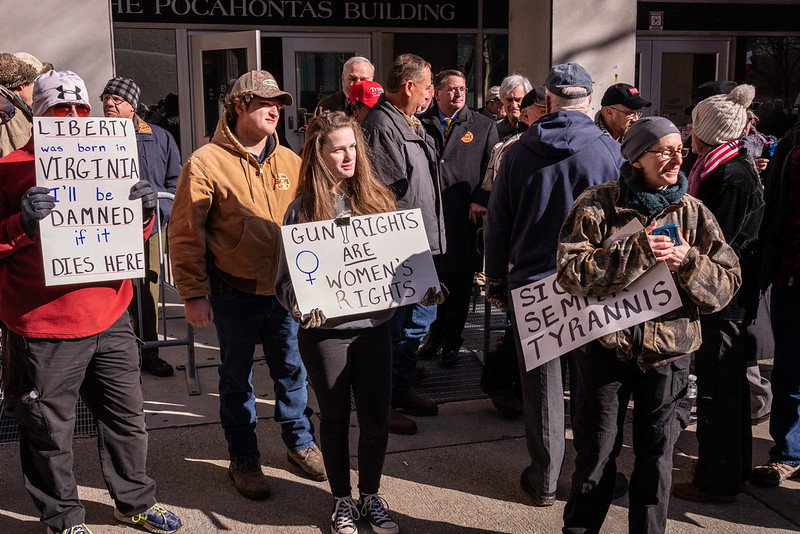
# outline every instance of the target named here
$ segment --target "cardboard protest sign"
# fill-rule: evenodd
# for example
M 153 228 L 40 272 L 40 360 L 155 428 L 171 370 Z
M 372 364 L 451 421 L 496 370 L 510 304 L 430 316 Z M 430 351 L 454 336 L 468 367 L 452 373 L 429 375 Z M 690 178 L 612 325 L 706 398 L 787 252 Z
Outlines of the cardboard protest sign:
M 55 197 L 56 206 L 52 213 L 39 223 L 46 285 L 59 285 L 144 277 L 144 264 L 141 200 L 128 201 L 130 187 L 139 180 L 139 162 L 133 121 L 129 119 L 62 117 L 34 117 L 34 148 L 37 185 L 49 188 Z
M 511 291 L 516 325 L 520 338 L 527 371 L 598 338 L 660 316 L 681 306 L 681 299 L 667 265 L 663 262 L 659 263 L 622 291 L 601 296 L 581 297 L 571 295 L 558 285 L 555 274 Z M 602 244 L 607 247 L 610 242 L 628 235 L 643 227 L 636 221 L 635 226 L 628 225 Z
M 340 224 L 333 220 L 288 225 L 281 228 L 284 252 L 300 311 L 305 314 L 314 308 L 320 308 L 328 318 L 351 315 L 392 308 L 419 302 L 429 287 L 440 287 L 427 240 L 420 210 L 414 209 L 349 218 L 349 224 Z

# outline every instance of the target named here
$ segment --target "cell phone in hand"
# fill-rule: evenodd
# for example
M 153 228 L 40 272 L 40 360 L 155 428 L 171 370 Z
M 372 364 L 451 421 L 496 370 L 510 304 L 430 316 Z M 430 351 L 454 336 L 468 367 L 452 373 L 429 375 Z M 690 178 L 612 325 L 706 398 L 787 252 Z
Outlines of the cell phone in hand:
M 657 228 L 652 231 L 652 235 L 662 235 L 670 237 L 672 241 L 674 246 L 680 246 L 681 242 L 680 235 L 677 226 L 673 224 L 662 226 Z

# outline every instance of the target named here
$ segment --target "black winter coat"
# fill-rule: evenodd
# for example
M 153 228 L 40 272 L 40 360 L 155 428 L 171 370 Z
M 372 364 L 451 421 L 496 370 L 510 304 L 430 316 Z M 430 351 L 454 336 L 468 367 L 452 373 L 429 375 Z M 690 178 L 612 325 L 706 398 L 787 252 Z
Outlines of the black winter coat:
M 420 208 L 430 248 L 432 255 L 444 253 L 447 247 L 442 212 L 438 165 L 436 159 L 434 142 L 421 125 L 418 134 L 411 128 L 401 112 L 387 100 L 384 93 L 368 114 L 361 126 L 373 157 L 372 163 L 379 178 L 392 189 L 397 197 L 397 210 Z
M 726 241 L 735 251 L 740 261 L 742 277 L 742 285 L 727 307 L 717 313 L 716 317 L 726 320 L 751 320 L 756 318 L 759 296 L 759 281 L 758 234 L 764 210 L 764 199 L 757 173 L 748 159 L 747 151 L 743 146 L 736 156 L 718 167 L 715 171 L 701 181 L 696 195 L 712 212 L 718 221 Z
M 450 131 L 446 143 L 440 124 L 438 108 L 434 105 L 421 116 L 421 122 L 427 133 L 435 141 L 440 173 L 440 184 L 447 245 L 447 252 L 440 258 L 439 269 L 444 272 L 455 273 L 469 273 L 480 269 L 480 259 L 476 245 L 477 226 L 468 219 L 471 201 L 487 206 L 489 193 L 479 188 L 490 157 L 492 148 L 499 141 L 494 121 L 465 107 L 460 110 L 450 127 Z

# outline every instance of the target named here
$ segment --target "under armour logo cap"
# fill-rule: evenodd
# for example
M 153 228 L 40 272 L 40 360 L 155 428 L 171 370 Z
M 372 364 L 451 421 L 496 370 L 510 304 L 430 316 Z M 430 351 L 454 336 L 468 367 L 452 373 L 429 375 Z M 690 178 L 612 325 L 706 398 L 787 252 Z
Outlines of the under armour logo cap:
M 287 92 L 280 90 L 277 82 L 272 74 L 264 70 L 255 70 L 243 74 L 235 83 L 231 91 L 231 95 L 248 93 L 268 99 L 279 99 L 284 106 L 291 106 L 293 103 L 292 95 Z
M 84 81 L 73 72 L 51 70 L 35 78 L 32 107 L 33 116 L 42 116 L 47 109 L 55 105 L 65 103 L 84 104 L 90 107 L 88 93 Z

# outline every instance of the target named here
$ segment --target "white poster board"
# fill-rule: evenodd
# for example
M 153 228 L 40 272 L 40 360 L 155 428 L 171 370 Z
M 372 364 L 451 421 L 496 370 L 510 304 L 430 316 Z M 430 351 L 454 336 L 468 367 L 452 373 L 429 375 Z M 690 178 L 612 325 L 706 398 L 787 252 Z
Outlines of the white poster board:
M 515 317 L 515 325 L 520 338 L 527 371 L 539 366 L 602 336 L 624 329 L 665 314 L 680 307 L 682 303 L 670 271 L 664 261 L 659 263 L 622 291 L 603 296 L 581 297 L 571 295 L 558 285 L 555 274 L 511 291 Z M 637 220 L 634 225 L 627 225 L 604 243 L 605 248 L 615 240 L 623 238 L 643 228 Z
M 349 218 L 349 224 L 340 225 L 334 220 L 288 225 L 281 228 L 284 252 L 300 311 L 305 314 L 318 307 L 328 318 L 352 315 L 402 306 L 419 302 L 429 287 L 440 287 L 430 251 L 420 209 L 414 209 Z
M 55 197 L 56 205 L 52 213 L 39 223 L 46 286 L 144 277 L 144 261 L 141 200 L 128 200 L 130 188 L 140 179 L 138 155 L 133 121 L 129 119 L 63 117 L 34 117 L 34 148 L 37 185 L 49 188 Z

